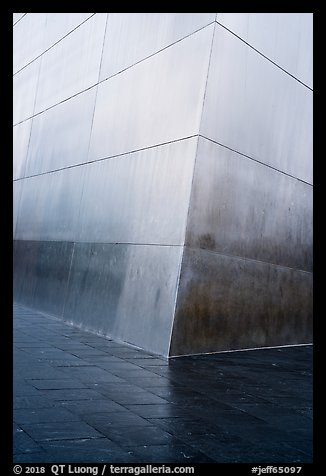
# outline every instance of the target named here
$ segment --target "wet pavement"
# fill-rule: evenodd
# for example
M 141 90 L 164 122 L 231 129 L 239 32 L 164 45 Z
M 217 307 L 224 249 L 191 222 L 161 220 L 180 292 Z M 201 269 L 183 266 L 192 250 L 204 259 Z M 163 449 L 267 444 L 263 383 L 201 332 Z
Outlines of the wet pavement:
M 14 315 L 14 462 L 53 463 L 68 463 L 108 462 L 117 463 L 237 463 L 312 463 L 312 345 L 226 353 L 178 358 L 167 360 L 70 326 L 57 319 L 15 304 Z

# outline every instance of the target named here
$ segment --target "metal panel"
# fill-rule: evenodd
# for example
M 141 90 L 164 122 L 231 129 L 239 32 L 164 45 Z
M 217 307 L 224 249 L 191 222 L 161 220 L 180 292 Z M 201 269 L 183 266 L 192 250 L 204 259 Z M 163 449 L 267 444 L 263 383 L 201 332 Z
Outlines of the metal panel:
M 72 99 L 46 111 L 38 116 L 34 117 L 33 122 L 28 157 L 26 175 L 31 175 L 45 172 L 69 166 L 87 161 L 87 156 L 89 144 L 93 114 L 95 104 L 96 90 L 94 88 Z
M 171 355 L 246 347 L 307 342 L 311 337 L 311 273 L 261 261 L 268 260 L 309 269 L 311 264 L 311 188 L 305 184 L 202 140 L 199 148 L 188 232 L 190 246 L 210 248 L 215 251 L 186 248 L 181 262 L 197 138 L 184 139 L 199 133 L 213 33 L 216 29 L 201 132 L 211 138 L 269 165 L 307 181 L 312 179 L 312 96 L 308 89 L 216 23 L 205 27 L 215 14 L 108 14 L 96 14 L 14 77 L 14 120 L 19 122 L 33 115 L 37 87 L 36 112 L 42 113 L 34 118 L 28 172 L 45 174 L 14 182 L 14 234 L 21 240 L 14 246 L 14 290 L 17 301 L 64 318 L 69 322 L 163 355 L 168 355 L 180 268 L 182 272 L 171 346 Z M 48 48 L 87 14 L 48 14 L 48 28 L 41 42 L 43 19 L 37 32 L 17 33 L 15 63 L 19 65 L 39 52 L 39 43 Z M 29 121 L 16 128 L 15 175 L 21 176 L 26 155 Z M 89 157 L 86 156 L 107 18 L 108 22 L 102 77 L 129 68 L 102 83 L 98 89 Z M 298 59 L 298 70 L 309 69 L 309 56 L 306 52 Z M 292 47 L 289 43 L 282 53 L 287 62 Z M 78 163 L 107 158 L 111 159 L 74 167 Z M 281 31 L 276 39 L 282 47 L 285 40 Z M 93 86 L 92 90 L 72 99 L 73 95 Z M 69 167 L 57 172 L 47 173 L 52 168 Z M 22 44 L 29 34 L 30 44 Z
M 88 18 L 94 14 L 90 13 L 47 13 L 46 22 L 46 29 L 43 42 L 43 49 L 44 51 L 62 38 L 77 27 Z
M 26 13 L 13 13 L 13 23 L 15 23 L 22 18 L 25 14 Z
M 84 166 L 66 169 L 56 172 L 25 179 L 21 215 L 17 229 L 17 238 L 27 240 L 63 240 L 97 242 L 121 242 L 183 244 L 184 238 L 192 175 L 197 140 L 195 138 Z
M 24 184 L 21 203 L 21 212 L 17 226 L 17 239 L 30 240 L 52 240 L 73 241 L 77 233 L 79 218 L 79 212 L 84 176 L 84 167 L 78 167 L 76 168 L 66 169 L 58 172 L 38 176 L 24 180 Z
M 47 206 L 46 192 L 51 193 L 49 189 L 49 176 L 42 176 L 29 179 L 25 179 L 21 181 L 23 184 L 23 188 L 19 215 L 16 228 L 16 240 L 40 240 L 42 235 L 43 219 L 45 219 L 47 215 L 46 204 Z
M 195 250 L 186 248 L 184 254 L 169 356 L 288 344 L 309 343 L 312 339 L 312 273 L 281 267 L 266 263 L 222 255 L 204 250 Z
M 208 62 L 213 29 L 212 25 L 142 62 L 99 85 L 90 150 L 90 159 L 96 159 L 134 150 L 192 135 L 198 133 L 202 105 L 207 73 Z
M 40 64 L 40 58 L 14 76 L 13 81 L 13 123 L 15 124 L 28 118 L 33 115 L 35 98 Z
M 187 228 L 186 244 L 227 254 L 241 256 L 311 271 L 312 265 L 312 186 L 301 182 L 204 139 L 200 138 L 194 176 Z
M 100 242 L 154 243 L 165 244 L 183 244 L 197 142 L 197 138 L 192 138 L 94 163 L 85 166 L 85 182 L 80 214 L 81 230 L 77 241 Z
M 104 79 L 128 67 L 149 56 L 192 33 L 215 20 L 215 13 L 110 13 L 109 15 L 100 78 Z
M 229 32 L 217 24 L 214 42 L 201 129 L 203 135 L 276 168 L 310 183 L 312 179 L 312 92 L 257 53 Z
M 13 179 L 20 178 L 24 176 L 25 168 L 26 164 L 27 152 L 30 134 L 32 119 L 21 123 L 17 125 L 13 128 Z
M 149 351 L 167 356 L 173 314 L 178 273 L 183 247 L 141 246 L 114 244 L 95 244 L 77 243 L 75 247 L 64 314 L 64 321 L 80 326 L 84 329 L 94 331 L 133 344 Z
M 287 71 L 312 88 L 313 76 L 313 13 L 217 13 L 217 21 L 221 23 L 229 29 Z
M 20 180 L 18 181 L 13 182 L 13 234 L 14 240 L 16 237 L 16 230 L 18 219 L 20 207 L 20 203 L 22 188 L 23 181 Z
M 61 316 L 65 297 L 73 247 L 73 243 L 59 242 L 21 241 L 14 242 L 14 296 L 17 301 L 21 303 L 57 316 Z
M 28 13 L 24 19 L 15 26 L 13 38 L 13 71 L 16 72 L 33 60 L 44 51 L 43 44 L 43 40 L 46 27 L 46 13 Z
M 42 54 L 55 43 L 77 27 L 80 24 L 92 15 L 91 13 L 29 13 L 23 21 L 18 23 L 15 27 L 13 38 L 13 66 L 14 72 L 18 71 L 32 61 L 37 57 Z
M 35 288 L 35 282 L 33 270 L 35 267 L 37 256 L 35 250 L 39 242 L 17 241 L 13 241 L 13 294 L 14 300 L 30 307 L 32 307 L 33 303 Z
M 106 19 L 106 14 L 97 14 L 70 35 L 53 47 L 47 53 L 42 56 L 42 64 L 40 74 L 40 81 L 36 103 L 36 112 L 39 112 L 64 100 L 96 83 L 98 79 Z

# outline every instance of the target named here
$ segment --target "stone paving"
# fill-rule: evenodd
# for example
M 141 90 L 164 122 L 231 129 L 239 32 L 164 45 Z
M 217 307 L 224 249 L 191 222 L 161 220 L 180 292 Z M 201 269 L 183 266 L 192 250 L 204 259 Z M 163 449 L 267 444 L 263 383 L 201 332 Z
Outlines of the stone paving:
M 272 349 L 266 349 L 179 358 L 167 360 L 72 327 L 58 320 L 15 303 L 14 315 L 14 462 L 37 463 L 88 463 L 92 462 L 133 463 L 250 463 L 312 463 L 312 345 Z

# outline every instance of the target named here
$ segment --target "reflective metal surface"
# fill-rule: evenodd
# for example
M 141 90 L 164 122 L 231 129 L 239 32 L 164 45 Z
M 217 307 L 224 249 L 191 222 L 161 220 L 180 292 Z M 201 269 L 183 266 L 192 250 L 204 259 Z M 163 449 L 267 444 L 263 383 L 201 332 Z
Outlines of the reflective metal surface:
M 14 178 L 23 178 L 14 183 L 14 288 L 17 301 L 63 318 L 93 332 L 102 333 L 162 355 L 168 355 L 172 326 L 171 355 L 258 346 L 308 342 L 311 338 L 311 307 L 312 273 L 311 239 L 312 121 L 312 91 L 243 42 L 248 42 L 301 80 L 310 82 L 311 18 L 249 14 L 218 14 L 218 20 L 243 37 L 243 41 L 214 21 L 215 14 L 105 14 L 56 14 L 28 14 L 14 27 L 15 67 L 20 67 L 42 52 L 42 56 L 14 76 L 14 123 L 25 121 L 14 127 Z M 98 79 L 114 75 L 97 86 Z M 208 138 L 238 152 L 214 144 Z
M 13 13 L 13 23 L 15 23 L 22 18 L 25 14 L 23 13 Z
M 217 21 L 221 23 L 229 29 L 287 71 L 311 87 L 313 80 L 313 13 L 217 13 Z
M 63 240 L 97 242 L 112 242 L 174 244 L 183 244 L 197 140 L 191 139 L 79 167 L 66 169 L 54 173 L 37 176 L 24 180 L 24 190 L 22 204 L 22 214 L 17 231 L 17 239 L 38 240 Z
M 197 353 L 287 344 L 308 343 L 312 341 L 312 274 L 261 262 L 223 255 L 208 251 L 185 248 L 184 254 L 171 342 L 170 356 Z
M 90 138 L 92 120 L 95 102 L 96 90 L 94 88 L 88 91 L 52 108 L 45 112 L 33 118 L 31 137 L 28 153 L 28 158 L 26 170 L 26 175 L 32 175 L 62 168 L 87 161 L 87 156 Z
M 114 74 L 123 69 L 130 66 L 165 47 L 207 25 L 215 19 L 215 13 L 110 13 L 108 19 L 107 33 L 106 34 L 100 78 L 103 79 Z
M 16 72 L 33 60 L 44 51 L 43 44 L 44 34 L 46 30 L 46 13 L 29 13 L 14 27 L 13 44 L 13 71 Z
M 43 191 L 47 191 L 45 186 L 44 188 L 45 180 L 42 181 L 36 177 L 32 179 L 18 181 L 23 188 L 21 193 L 22 197 L 20 201 L 17 224 L 16 227 L 15 239 L 19 240 L 23 239 L 40 240 L 40 230 L 42 226 L 42 219 L 46 214 L 45 205 L 46 207 L 46 196 L 42 197 Z
M 37 57 L 42 54 L 48 49 L 92 15 L 91 13 L 28 13 L 24 19 L 15 26 L 13 38 L 13 70 L 16 72 L 27 65 Z
M 186 244 L 223 253 L 254 259 L 310 271 L 312 270 L 312 186 L 308 185 L 206 140 L 200 138 L 197 155 L 187 227 Z
M 87 165 L 85 169 L 85 181 L 80 212 L 80 230 L 77 241 L 102 242 L 151 243 L 164 244 L 183 244 L 194 162 L 196 152 L 197 138 L 186 140 L 152 148 Z
M 41 111 L 62 101 L 96 83 L 98 79 L 106 19 L 106 14 L 97 14 L 50 50 L 46 54 L 42 56 L 42 63 L 40 73 L 40 78 L 36 103 L 36 112 Z
M 24 184 L 21 202 L 19 222 L 16 229 L 16 238 L 22 240 L 32 240 L 75 241 L 79 224 L 79 211 L 85 170 L 82 166 L 77 168 L 67 169 L 58 172 L 34 177 L 24 180 Z
M 61 317 L 65 298 L 71 259 L 73 248 L 73 244 L 64 242 L 16 241 L 14 244 L 14 273 L 15 277 L 14 286 L 14 298 L 18 301 L 27 305 L 57 316 Z
M 213 25 L 189 37 L 169 48 L 99 85 L 91 140 L 90 159 L 105 157 L 185 137 L 198 133 L 201 112 L 209 58 L 209 52 L 213 31 Z
M 43 41 L 43 51 L 50 47 L 55 43 L 60 40 L 66 35 L 80 25 L 84 21 L 92 15 L 92 13 L 46 13 L 46 28 Z
M 15 124 L 32 116 L 34 111 L 34 107 L 40 62 L 40 59 L 39 59 L 30 64 L 31 65 L 24 69 L 13 78 L 13 123 Z
M 64 312 L 64 320 L 79 325 L 84 329 L 110 336 L 123 341 L 128 342 L 158 354 L 167 355 L 172 323 L 178 273 L 183 247 L 156 246 L 141 246 L 114 244 L 90 244 L 76 243 L 75 247 L 66 302 Z
M 17 125 L 13 129 L 13 179 L 21 178 L 25 175 L 25 171 L 26 161 L 28 146 L 29 142 L 32 119 L 23 122 Z
M 312 183 L 312 92 L 258 54 L 229 32 L 217 25 L 215 34 L 201 128 L 201 133 L 205 136 L 285 172 L 308 182 Z
M 18 219 L 20 205 L 21 193 L 22 191 L 23 181 L 16 181 L 14 182 L 13 183 L 13 191 L 12 189 L 13 195 L 13 238 L 16 239 L 16 230 Z

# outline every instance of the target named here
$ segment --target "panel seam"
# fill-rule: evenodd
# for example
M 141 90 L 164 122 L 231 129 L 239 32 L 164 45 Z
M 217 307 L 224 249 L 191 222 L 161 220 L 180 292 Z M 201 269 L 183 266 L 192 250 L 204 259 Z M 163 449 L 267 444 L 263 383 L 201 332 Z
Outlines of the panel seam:
M 33 243 L 61 243 L 84 244 L 106 245 L 129 246 L 137 246 L 160 247 L 170 247 L 183 248 L 183 255 L 185 248 L 190 250 L 203 252 L 226 257 L 240 260 L 253 262 L 270 265 L 276 267 L 282 268 L 309 274 L 313 274 L 313 270 L 306 270 L 301 268 L 284 265 L 268 261 L 238 255 L 230 253 L 226 253 L 221 251 L 216 250 L 212 250 L 194 246 L 184 244 L 166 243 L 152 243 L 113 241 L 83 241 L 61 240 L 30 239 L 25 239 L 15 238 L 14 241 L 26 242 Z
M 282 268 L 309 274 L 313 274 L 313 270 L 310 271 L 299 268 L 284 265 L 280 264 L 274 263 L 270 261 L 261 260 L 249 257 L 242 256 L 230 253 L 226 253 L 221 251 L 202 248 L 189 245 L 185 245 L 184 248 L 188 248 L 190 250 L 197 251 L 201 251 L 221 256 L 224 256 L 228 258 L 232 258 L 240 260 L 253 262 L 270 265 L 276 267 Z
M 171 356 L 170 355 L 169 359 L 183 357 L 202 356 L 220 354 L 226 353 L 245 352 L 257 350 L 263 351 L 261 350 L 275 349 L 292 347 L 313 346 L 313 343 L 309 342 L 308 343 L 304 343 L 273 346 L 260 347 L 256 347 L 240 349 L 227 350 L 219 351 L 205 352 L 189 354 L 183 354 Z
M 139 152 L 148 150 L 159 147 L 178 142 L 191 139 L 196 137 L 200 137 L 215 144 L 219 146 L 227 149 L 250 160 L 275 171 L 288 177 L 303 183 L 313 188 L 313 184 L 288 173 L 279 169 L 248 155 L 210 138 L 207 137 L 202 134 L 195 134 L 193 135 L 184 137 L 160 143 L 137 149 L 135 149 L 117 154 L 92 160 L 85 162 L 74 164 L 69 166 L 51 170 L 37 174 L 21 177 L 13 179 L 13 182 L 17 182 L 23 180 L 33 178 L 40 176 L 63 171 L 69 169 L 80 167 L 91 164 L 104 161 Z
M 64 242 L 66 243 L 85 244 L 108 245 L 114 245 L 147 246 L 171 247 L 183 247 L 183 244 L 163 243 L 150 243 L 136 242 L 110 241 L 112 242 L 106 241 L 86 241 L 64 240 L 56 240 L 34 239 L 16 239 L 13 241 L 21 241 L 32 242 L 39 243 L 37 242 L 52 243 L 60 243 Z
M 271 169 L 277 172 L 299 181 L 303 183 L 312 187 L 313 187 L 313 184 L 297 177 L 290 174 L 268 164 L 248 155 L 243 153 L 228 146 L 217 141 L 207 137 L 201 134 L 199 134 L 199 136 L 219 146 L 227 149 L 235 153 L 255 162 L 260 164 L 261 165 Z
M 91 142 L 92 133 L 94 121 L 96 107 L 98 91 L 99 83 L 97 83 L 96 87 L 92 117 L 90 129 L 89 138 L 86 157 L 86 163 L 83 164 L 85 165 L 90 162 L 88 161 Z M 99 81 L 102 62 L 104 48 L 107 26 L 109 13 L 107 13 L 106 20 L 103 37 L 101 56 L 100 59 L 99 66 L 98 81 Z M 81 226 L 80 223 L 80 218 L 82 202 L 84 194 L 84 191 L 86 178 L 85 173 L 82 179 L 83 179 L 79 207 L 77 221 L 76 220 L 77 225 Z
M 45 172 L 40 173 L 14 179 L 13 182 L 17 181 L 31 178 L 58 172 L 65 170 L 83 166 L 112 159 L 123 156 L 155 148 L 186 140 L 188 140 L 198 136 L 198 134 L 194 134 L 194 135 L 183 137 L 176 139 L 145 147 L 131 150 L 126 152 L 88 161 L 61 168 L 56 169 Z
M 23 19 L 27 14 L 28 13 L 24 13 L 14 24 L 13 22 L 13 27 Z
M 253 46 L 241 37 L 228 28 L 224 25 L 216 20 L 215 21 L 216 25 L 217 24 L 233 35 L 248 46 L 249 47 L 268 61 L 295 80 L 308 89 L 313 92 L 313 88 L 312 88 L 292 74 L 278 64 Z

